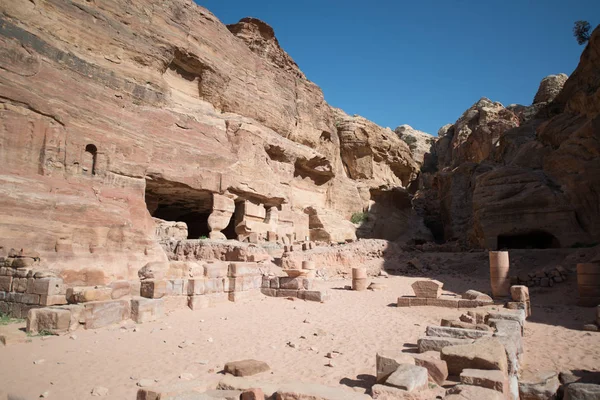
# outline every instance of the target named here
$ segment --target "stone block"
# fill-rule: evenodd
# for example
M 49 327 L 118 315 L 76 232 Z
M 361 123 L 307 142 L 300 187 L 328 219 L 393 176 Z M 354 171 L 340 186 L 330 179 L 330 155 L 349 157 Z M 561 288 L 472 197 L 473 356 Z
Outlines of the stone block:
M 443 400 L 506 400 L 506 396 L 498 391 L 477 386 L 460 384 L 448 389 L 447 393 Z
M 204 275 L 208 278 L 224 278 L 228 276 L 228 272 L 229 268 L 226 263 L 209 263 L 204 265 Z
M 412 355 L 414 359 L 415 365 L 420 366 L 427 369 L 429 376 L 429 380 L 439 385 L 442 385 L 448 377 L 448 372 L 447 365 L 445 361 L 441 360 L 440 353 L 435 351 L 426 352 Z
M 231 362 L 227 362 L 224 367 L 224 372 L 232 375 L 240 377 L 256 375 L 256 374 L 264 372 L 271 370 L 269 366 L 266 362 L 250 359 L 246 359 L 248 360 L 243 360 Z
M 40 295 L 36 294 L 26 293 L 17 293 L 15 296 L 15 302 L 20 303 L 34 305 L 39 305 L 40 303 Z
M 68 310 L 56 308 L 36 308 L 28 311 L 26 327 L 26 331 L 31 334 L 38 334 L 39 332 L 46 331 L 55 334 L 60 334 L 68 332 L 70 330 L 71 322 L 71 312 Z
M 462 309 L 467 308 L 476 308 L 483 304 L 481 300 L 479 300 L 459 299 L 458 302 L 458 308 Z
M 415 359 L 406 353 L 404 353 L 397 349 L 385 349 L 377 352 L 376 357 L 376 380 L 379 384 L 383 382 L 402 364 L 410 364 L 415 365 Z
M 484 293 L 474 290 L 467 290 L 462 296 L 463 299 L 472 300 L 479 300 L 493 302 L 493 299 L 488 295 Z
M 566 387 L 564 396 L 564 400 L 595 400 L 600 399 L 600 385 L 595 384 L 577 383 L 572 383 Z
M 189 279 L 187 285 L 187 294 L 191 296 L 197 296 L 202 295 L 206 293 L 206 286 L 205 284 L 207 279 L 205 278 L 192 278 L 194 279 Z
M 20 278 L 14 277 L 12 280 L 12 291 L 18 293 L 23 293 L 27 292 L 28 283 L 28 279 L 26 278 Z
M 482 338 L 471 344 L 448 346 L 444 347 L 441 351 L 441 359 L 447 362 L 449 374 L 454 375 L 458 375 L 465 369 L 474 369 L 497 370 L 507 373 L 507 359 L 503 345 L 496 338 Z
M 262 276 L 258 275 L 250 275 L 246 276 L 242 276 L 234 278 L 228 278 L 229 284 L 229 291 L 232 292 L 246 291 L 260 288 L 262 283 Z
M 167 280 L 145 280 L 141 282 L 141 286 L 140 293 L 142 297 L 151 298 L 160 298 L 164 297 L 167 293 Z
M 458 309 L 459 303 L 459 301 L 464 301 L 456 298 L 427 298 L 426 303 L 429 306 L 431 306 L 449 308 L 453 308 Z M 411 306 L 412 304 L 412 299 L 411 301 Z
M 229 301 L 234 302 L 245 302 L 257 299 L 261 297 L 260 289 L 251 289 L 246 291 L 232 292 L 228 292 L 228 297 Z
M 435 280 L 420 280 L 422 281 L 417 281 L 412 284 L 412 287 L 416 297 L 425 298 L 430 298 L 435 299 L 439 297 L 442 292 L 443 283 L 439 281 Z
M 27 278 L 31 277 L 31 274 L 33 270 L 30 268 L 20 268 L 16 269 L 13 269 L 13 275 L 14 277 L 23 278 Z
M 12 289 L 13 276 L 0 276 L 0 291 L 6 292 L 10 292 Z
M 239 400 L 263 400 L 265 399 L 265 395 L 261 388 L 254 388 L 243 391 L 239 397 Z
M 455 328 L 451 327 L 433 326 L 428 326 L 426 329 L 426 336 L 444 337 L 448 337 L 462 339 L 477 339 L 483 337 L 491 337 L 493 332 L 487 331 L 478 330 Z
M 558 374 L 554 371 L 524 371 L 521 375 L 518 385 L 519 396 L 520 400 L 556 399 L 560 384 Z
M 206 278 L 204 283 L 205 289 L 205 294 L 222 293 L 225 291 L 225 286 L 224 281 L 228 280 L 228 278 Z M 234 290 L 230 286 L 229 291 Z M 259 282 L 257 287 L 261 287 Z
M 277 297 L 298 297 L 298 290 L 284 289 L 278 289 L 277 292 Z
M 64 305 L 68 303 L 66 297 L 66 295 L 40 295 L 40 300 L 39 305 L 43 306 Z
M 372 400 L 371 396 L 354 391 L 350 389 L 346 389 L 341 387 L 332 387 L 311 383 L 299 383 L 288 383 L 280 386 L 277 390 L 275 397 L 278 400 Z
M 263 276 L 262 279 L 261 289 L 262 288 L 270 288 L 270 283 L 271 277 L 267 276 Z
M 506 336 L 499 336 L 497 335 L 493 337 L 498 340 L 503 346 L 506 354 L 508 373 L 510 375 L 515 375 L 519 372 L 521 364 L 520 357 L 523 353 L 522 348 L 521 341 L 517 342 L 514 338 Z
M 518 302 L 523 302 L 528 301 L 530 300 L 529 291 L 528 287 L 523 285 L 515 285 L 510 287 L 511 296 L 512 300 Z
M 141 296 L 141 281 L 137 280 L 133 280 L 135 281 L 130 281 L 130 295 L 133 296 Z
M 309 284 L 306 286 L 310 286 L 308 279 L 300 277 L 293 278 L 291 277 L 279 277 L 279 288 L 284 289 L 292 289 L 296 290 L 309 289 L 309 287 L 305 287 L 304 282 L 305 281 Z
M 186 279 L 167 279 L 166 282 L 166 296 L 179 296 L 188 294 L 187 290 L 188 280 Z
M 249 275 L 262 275 L 257 263 L 251 262 L 233 262 L 229 264 L 228 277 L 237 277 Z
M 131 313 L 130 308 L 130 302 L 126 300 L 111 300 L 109 301 L 103 301 L 84 303 L 83 305 L 84 309 L 82 315 L 83 322 L 86 329 L 96 329 L 120 322 L 130 318 Z
M 188 296 L 188 307 L 193 310 L 205 309 L 210 307 L 210 301 L 207 295 L 197 295 L 195 296 Z
M 34 258 L 28 257 L 20 257 L 14 259 L 11 266 L 13 268 L 25 268 L 32 267 L 34 264 L 36 260 Z
M 471 344 L 475 341 L 472 339 L 459 339 L 447 337 L 425 337 L 419 339 L 417 343 L 418 347 L 420 353 L 431 351 L 440 351 L 444 348 L 448 346 L 464 345 Z
M 324 302 L 330 299 L 331 296 L 330 296 L 329 292 L 325 291 L 309 290 L 299 290 L 298 293 L 298 298 L 308 301 Z
M 273 297 L 277 297 L 277 289 L 267 288 L 261 288 L 261 293 L 266 296 Z
M 518 321 L 523 328 L 525 324 L 526 315 L 525 310 L 505 310 L 503 311 L 493 312 L 489 312 L 486 318 L 489 319 L 500 319 Z
M 116 300 L 130 295 L 131 289 L 131 285 L 129 281 L 122 280 L 116 281 L 111 282 L 109 286 L 112 290 L 111 295 L 111 299 Z
M 140 297 L 131 299 L 131 318 L 137 323 L 141 323 L 154 321 L 163 317 L 164 313 L 164 299 L 151 299 Z
M 43 278 L 39 279 L 34 279 L 31 293 L 32 293 L 50 296 L 54 296 L 67 293 L 67 288 L 62 279 L 58 278 Z
M 397 307 L 409 307 L 411 306 L 410 302 L 410 298 L 406 297 L 399 297 L 397 300 Z
M 205 397 L 204 394 L 209 387 L 208 383 L 194 380 L 193 381 L 178 382 L 173 384 L 153 387 L 146 387 L 138 389 L 136 400 L 207 400 L 212 397 Z M 216 396 L 215 400 L 219 399 L 220 398 Z
M 270 278 L 270 288 L 275 289 L 279 289 L 279 277 L 274 277 Z
M 464 369 L 460 374 L 460 382 L 463 384 L 477 386 L 497 391 L 501 393 L 509 393 L 508 378 L 502 371 L 496 370 L 465 369 Z
M 397 367 L 397 369 L 386 379 L 385 384 L 389 386 L 405 390 L 409 392 L 415 392 L 427 388 L 428 382 L 428 372 L 425 368 L 412 364 L 402 364 Z
M 95 301 L 106 301 L 112 299 L 112 288 L 108 287 L 73 287 L 67 289 L 66 293 L 66 297 L 69 303 L 83 303 Z

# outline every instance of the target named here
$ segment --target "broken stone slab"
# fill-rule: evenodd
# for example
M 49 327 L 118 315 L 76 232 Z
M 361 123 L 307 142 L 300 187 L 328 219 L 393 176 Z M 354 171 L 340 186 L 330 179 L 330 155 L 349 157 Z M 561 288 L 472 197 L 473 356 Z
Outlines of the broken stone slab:
M 142 297 L 151 298 L 155 299 L 164 297 L 167 293 L 167 280 L 155 280 L 143 280 L 141 283 L 140 293 Z
M 248 390 L 254 388 L 260 388 L 264 393 L 267 398 L 271 398 L 277 390 L 277 385 L 269 383 L 258 382 L 253 379 L 245 377 L 239 377 L 227 374 L 218 382 L 217 387 L 218 390 Z
M 415 364 L 400 364 L 394 372 L 385 380 L 385 384 L 389 386 L 405 390 L 409 392 L 419 391 L 427 387 L 428 383 L 428 372 L 426 368 L 414 365 Z
M 261 271 L 257 263 L 253 262 L 233 262 L 229 264 L 228 277 L 238 277 L 250 275 L 262 275 Z
M 242 399 L 243 392 L 239 390 L 208 390 L 199 396 L 195 395 L 188 397 L 182 398 L 179 396 L 171 400 L 238 400 Z M 264 394 L 263 396 L 261 400 L 264 400 Z
M 600 399 L 600 385 L 595 384 L 577 383 L 573 383 L 568 385 L 567 385 L 565 389 L 564 400 L 595 400 Z
M 439 352 L 433 351 L 428 351 L 428 352 L 417 354 L 412 355 L 414 359 L 415 365 L 423 367 L 427 369 L 429 376 L 429 380 L 441 386 L 445 381 L 448 377 L 448 371 L 446 362 L 442 360 Z
M 479 330 L 493 333 L 494 329 L 488 325 L 484 324 L 478 324 L 460 321 L 461 320 L 453 320 L 441 319 L 441 326 L 449 327 L 466 329 Z
M 131 318 L 137 323 L 142 323 L 154 321 L 163 317 L 164 313 L 164 299 L 149 299 L 141 297 L 131 299 Z
M 372 400 L 370 396 L 346 389 L 338 387 L 331 387 L 318 384 L 308 383 L 290 383 L 280 386 L 277 390 L 275 400 Z
M 36 334 L 43 331 L 58 335 L 66 333 L 70 330 L 71 320 L 71 312 L 67 310 L 54 308 L 37 308 L 29 310 L 27 317 L 26 329 L 27 333 Z
M 225 372 L 238 377 L 250 376 L 270 370 L 269 366 L 266 362 L 250 359 L 246 359 L 248 360 L 244 360 L 229 362 L 226 363 L 224 369 Z
M 198 381 L 186 381 L 184 382 L 179 382 L 174 384 L 151 387 L 146 387 L 138 389 L 136 400 L 176 400 L 180 399 L 184 400 L 189 399 L 196 399 L 192 396 L 199 396 L 207 390 L 210 384 Z
M 449 308 L 455 308 L 455 309 L 459 308 L 459 303 L 464 300 L 461 300 L 457 298 L 427 298 L 426 301 L 426 305 L 429 306 Z
M 492 337 L 492 332 L 480 330 L 465 329 L 459 328 L 436 326 L 428 326 L 426 329 L 426 336 L 443 337 L 448 337 L 462 339 L 477 339 L 483 337 Z
M 309 301 L 324 302 L 330 299 L 331 297 L 329 293 L 330 292 L 325 291 L 307 290 L 299 290 L 298 293 L 298 298 L 304 300 Z
M 516 321 L 524 328 L 526 316 L 525 310 L 505 310 L 503 311 L 493 312 L 489 312 L 486 318 L 486 322 L 490 319 L 500 319 Z
M 408 392 L 408 391 L 380 384 L 372 385 L 371 391 L 373 399 L 384 400 L 422 400 L 441 399 L 445 393 L 445 389 L 436 385 L 432 384 L 427 388 L 417 392 Z
M 85 329 L 95 329 L 118 323 L 122 321 L 130 318 L 130 302 L 126 300 L 110 300 L 112 301 L 91 302 L 83 304 L 83 308 L 82 317 Z
M 469 385 L 459 384 L 447 390 L 444 400 L 506 400 L 506 397 L 502 394 L 494 390 L 476 386 Z
M 252 289 L 247 291 L 235 292 L 229 292 L 228 297 L 229 301 L 234 302 L 243 302 L 241 303 L 247 302 L 261 298 L 261 289 Z
M 130 295 L 131 291 L 131 284 L 129 281 L 122 280 L 118 281 L 114 281 L 110 283 L 110 287 L 112 290 L 111 295 L 111 299 L 116 300 Z
M 557 398 L 557 394 L 560 384 L 558 377 L 558 373 L 554 371 L 533 371 L 527 370 L 522 373 L 518 385 L 520 400 L 528 400 L 551 399 Z
M 416 297 L 437 299 L 441 295 L 442 291 L 443 283 L 439 281 L 435 280 L 423 280 L 415 282 L 411 285 L 416 296 Z
M 248 389 L 243 391 L 239 397 L 239 400 L 263 400 L 265 399 L 265 395 L 261 388 L 253 388 L 252 389 Z
M 446 337 L 437 337 L 427 336 L 429 337 L 420 338 L 417 343 L 420 354 L 429 351 L 441 351 L 444 347 L 450 346 L 471 344 L 475 341 L 472 339 L 461 339 Z
M 444 347 L 441 351 L 441 359 L 447 362 L 449 375 L 458 375 L 465 369 L 474 369 L 497 370 L 507 373 L 507 360 L 504 347 L 496 338 L 481 338 L 470 344 L 450 346 Z
M 489 302 L 493 302 L 493 299 L 488 295 L 482 292 L 481 292 L 474 290 L 467 290 L 462 296 L 463 299 L 474 300 L 479 300 Z
M 497 391 L 501 393 L 508 393 L 509 391 L 508 385 L 509 383 L 506 375 L 502 371 L 496 370 L 464 369 L 460 375 L 460 382 L 463 384 L 477 386 Z
M 503 344 L 506 355 L 507 361 L 508 374 L 512 376 L 516 376 L 520 370 L 521 364 L 522 349 L 519 353 L 519 343 L 516 343 L 513 337 L 503 336 L 495 336 L 493 337 Z
M 384 349 L 377 352 L 376 357 L 376 381 L 379 383 L 383 382 L 402 364 L 410 364 L 415 365 L 415 361 L 412 356 L 397 349 Z

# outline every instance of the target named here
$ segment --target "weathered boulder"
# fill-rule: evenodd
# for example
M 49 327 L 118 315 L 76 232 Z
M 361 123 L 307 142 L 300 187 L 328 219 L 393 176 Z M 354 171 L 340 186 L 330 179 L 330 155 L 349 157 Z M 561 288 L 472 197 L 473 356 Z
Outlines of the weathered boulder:
M 401 364 L 410 364 L 415 365 L 415 359 L 408 354 L 396 349 L 385 349 L 377 352 L 376 359 L 376 379 L 378 383 L 384 382 Z
M 409 392 L 419 391 L 427 387 L 428 383 L 428 372 L 426 368 L 409 364 L 400 364 L 394 372 L 385 380 L 385 384 L 389 386 L 405 390 Z
M 415 365 L 423 367 L 427 369 L 429 376 L 429 380 L 441 385 L 444 383 L 448 376 L 448 370 L 447 365 L 445 361 L 441 360 L 440 353 L 436 351 L 429 351 L 422 353 L 413 355 L 414 359 Z
M 519 395 L 521 400 L 529 400 L 550 399 L 557 398 L 557 394 L 560 384 L 557 373 L 553 371 L 534 371 L 526 370 L 521 375 L 519 382 Z

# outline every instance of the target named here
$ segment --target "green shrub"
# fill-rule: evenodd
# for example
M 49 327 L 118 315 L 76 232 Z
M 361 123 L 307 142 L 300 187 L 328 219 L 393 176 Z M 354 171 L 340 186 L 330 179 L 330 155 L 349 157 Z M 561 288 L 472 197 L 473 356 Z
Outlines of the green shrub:
M 363 212 L 356 212 L 352 214 L 351 219 L 350 219 L 352 223 L 357 224 L 361 223 L 368 220 L 368 216 L 367 213 Z

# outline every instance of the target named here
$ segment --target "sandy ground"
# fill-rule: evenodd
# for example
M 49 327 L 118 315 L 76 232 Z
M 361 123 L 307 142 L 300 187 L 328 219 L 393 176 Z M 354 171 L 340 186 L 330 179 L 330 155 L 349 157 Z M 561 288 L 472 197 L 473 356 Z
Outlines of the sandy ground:
M 135 399 L 139 379 L 156 379 L 162 384 L 177 382 L 181 373 L 191 373 L 198 381 L 218 381 L 224 362 L 249 358 L 267 361 L 272 371 L 255 376 L 256 381 L 281 382 L 296 380 L 320 383 L 333 386 L 344 385 L 363 392 L 374 383 L 375 355 L 378 349 L 388 347 L 403 348 L 410 352 L 428 324 L 439 324 L 440 318 L 457 318 L 462 311 L 431 307 L 399 308 L 392 306 L 398 295 L 411 294 L 410 284 L 417 278 L 391 277 L 372 279 L 387 284 L 387 290 L 358 292 L 339 290 L 350 281 L 319 282 L 319 286 L 331 288 L 332 300 L 324 304 L 264 297 L 246 304 L 227 303 L 215 308 L 198 311 L 186 309 L 176 310 L 160 321 L 138 325 L 131 322 L 118 326 L 92 331 L 78 330 L 75 341 L 67 336 L 45 338 L 33 337 L 30 342 L 0 348 L 0 388 L 28 399 L 38 398 L 41 393 L 48 391 L 50 399 L 89 399 L 92 388 L 102 386 L 109 389 L 108 399 Z M 572 369 L 600 370 L 600 333 L 579 331 L 585 320 L 593 320 L 595 309 L 574 307 L 576 293 L 574 281 L 550 289 L 532 291 L 533 315 L 525 330 L 526 368 L 559 370 Z M 456 292 L 470 288 L 488 291 L 486 279 L 454 274 L 441 279 Z M 325 366 L 329 360 L 324 356 L 332 350 L 342 354 L 333 360 L 334 367 Z

